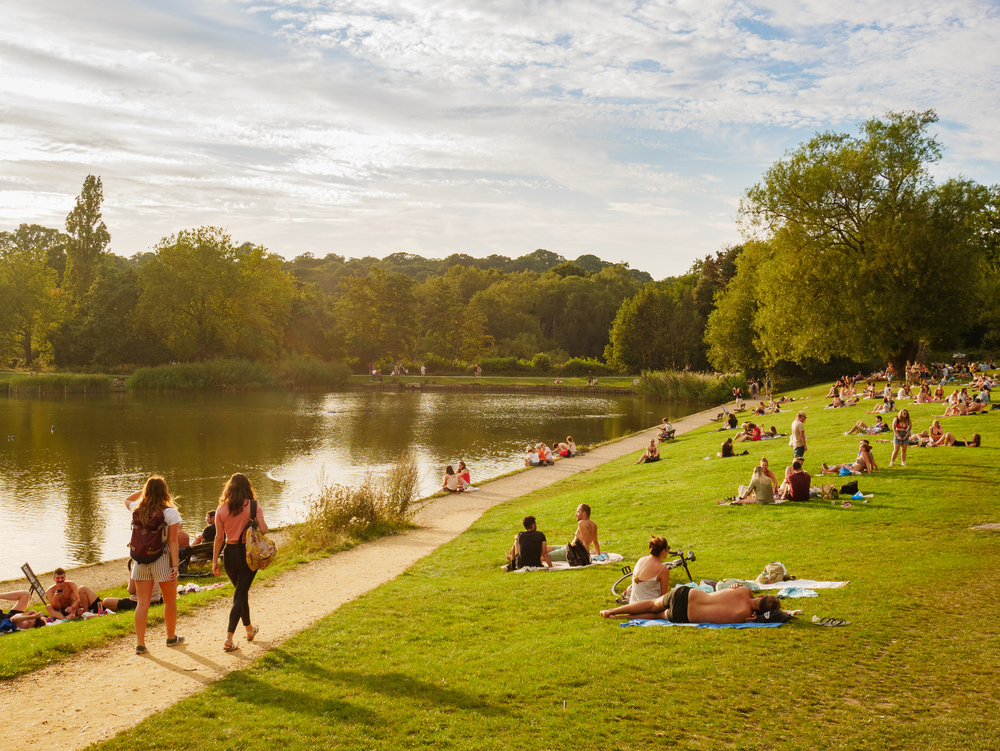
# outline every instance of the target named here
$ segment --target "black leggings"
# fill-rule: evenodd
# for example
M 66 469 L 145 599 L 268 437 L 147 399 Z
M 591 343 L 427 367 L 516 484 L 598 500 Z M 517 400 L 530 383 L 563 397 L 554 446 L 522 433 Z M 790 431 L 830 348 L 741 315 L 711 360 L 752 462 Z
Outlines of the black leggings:
M 224 560 L 226 573 L 235 587 L 232 607 L 229 619 L 228 632 L 234 633 L 241 618 L 245 627 L 249 627 L 251 623 L 249 603 L 249 590 L 256 573 L 246 565 L 246 547 L 244 543 L 228 543 L 224 550 Z

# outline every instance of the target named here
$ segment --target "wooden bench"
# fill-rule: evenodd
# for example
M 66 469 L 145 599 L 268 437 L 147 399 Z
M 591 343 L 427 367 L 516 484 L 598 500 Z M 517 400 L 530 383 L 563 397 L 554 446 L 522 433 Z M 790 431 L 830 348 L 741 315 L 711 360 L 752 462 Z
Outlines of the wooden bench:
M 206 562 L 211 562 L 214 548 L 214 542 L 209 542 L 181 548 L 179 552 L 179 576 L 190 577 L 200 577 L 212 575 L 211 571 L 205 572 L 192 572 L 190 566 Z M 221 548 L 225 549 L 225 542 Z

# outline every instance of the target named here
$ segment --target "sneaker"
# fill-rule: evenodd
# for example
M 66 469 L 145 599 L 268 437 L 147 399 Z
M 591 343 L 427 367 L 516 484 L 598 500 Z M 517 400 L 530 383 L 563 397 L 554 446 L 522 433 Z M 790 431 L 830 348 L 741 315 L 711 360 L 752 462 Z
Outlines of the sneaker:
M 901 466 L 905 468 L 907 466 L 905 462 L 901 462 Z
M 176 635 L 172 638 L 168 638 L 166 641 L 166 646 L 171 647 L 175 647 L 180 645 L 184 643 L 185 639 L 182 635 Z
M 137 645 L 135 651 L 135 655 L 144 655 L 148 653 L 148 648 L 143 645 Z
M 890 461 L 889 465 L 888 465 L 890 468 L 894 466 L 894 462 Z

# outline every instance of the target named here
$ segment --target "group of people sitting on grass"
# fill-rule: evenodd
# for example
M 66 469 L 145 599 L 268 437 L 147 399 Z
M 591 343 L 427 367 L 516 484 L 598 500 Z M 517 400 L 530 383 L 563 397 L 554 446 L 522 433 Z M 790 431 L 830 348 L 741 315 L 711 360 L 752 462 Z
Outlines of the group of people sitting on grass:
M 578 455 L 579 451 L 572 437 L 568 435 L 565 442 L 554 442 L 552 450 L 544 443 L 539 443 L 532 447 L 529 447 L 524 460 L 524 465 L 529 467 L 542 466 L 550 466 L 554 463 L 556 456 L 563 458 L 570 458 Z
M 471 476 L 464 460 L 459 460 L 457 472 L 451 464 L 446 467 L 443 483 L 441 489 L 450 492 L 463 492 L 471 489 Z
M 578 523 L 572 539 L 565 545 L 550 545 L 544 533 L 538 531 L 535 516 L 525 516 L 521 522 L 525 530 L 515 535 L 513 544 L 506 556 L 509 563 L 505 568 L 509 571 L 527 568 L 552 568 L 553 562 L 567 562 L 577 565 L 583 565 L 602 555 L 598 538 L 598 526 L 591 518 L 592 509 L 588 504 L 580 504 L 576 510 L 575 515 Z

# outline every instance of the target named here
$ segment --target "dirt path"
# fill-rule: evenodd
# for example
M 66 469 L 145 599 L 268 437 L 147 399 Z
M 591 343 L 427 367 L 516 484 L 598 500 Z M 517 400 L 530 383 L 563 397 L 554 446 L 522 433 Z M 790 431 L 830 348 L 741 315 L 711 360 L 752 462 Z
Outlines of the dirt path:
M 63 749 L 78 749 L 127 729 L 152 713 L 165 708 L 248 663 L 342 605 L 399 575 L 415 562 L 462 533 L 490 507 L 644 448 L 654 432 L 646 431 L 596 449 L 582 456 L 484 483 L 478 492 L 439 498 L 423 507 L 415 520 L 421 527 L 408 533 L 385 538 L 291 570 L 273 582 L 251 589 L 252 617 L 262 630 L 253 644 L 240 639 L 238 651 L 224 654 L 221 647 L 231 601 L 221 600 L 179 620 L 177 631 L 185 636 L 188 644 L 179 649 L 166 649 L 164 625 L 151 628 L 147 635 L 150 656 L 134 656 L 134 639 L 130 636 L 88 651 L 0 686 L 0 704 L 5 708 L 5 740 L 12 748 L 30 739 Z M 111 586 L 124 582 L 123 563 L 119 561 L 79 570 L 79 580 L 112 577 Z M 708 423 L 715 410 L 687 417 L 675 423 L 677 435 Z M 327 599 L 320 603 L 312 597 L 316 580 L 327 581 Z M 395 561 L 394 570 L 384 571 L 384 561 Z

